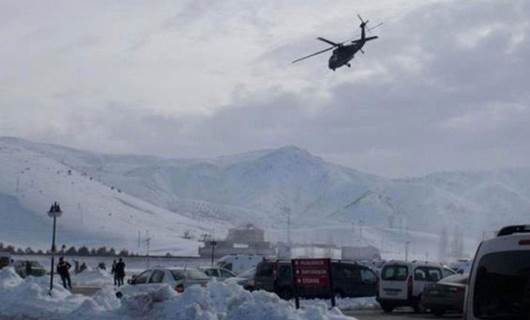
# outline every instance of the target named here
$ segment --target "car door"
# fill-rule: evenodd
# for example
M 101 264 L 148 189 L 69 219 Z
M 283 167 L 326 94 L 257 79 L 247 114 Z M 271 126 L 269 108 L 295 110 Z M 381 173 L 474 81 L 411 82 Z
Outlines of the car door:
M 263 262 L 259 263 L 256 269 L 255 278 L 255 283 L 256 289 L 259 289 L 271 292 L 273 292 L 275 288 L 274 287 L 275 280 L 274 273 L 274 267 L 275 263 L 267 261 L 268 262 Z
M 367 297 L 376 296 L 377 292 L 377 275 L 373 271 L 366 267 L 360 266 L 359 268 L 360 278 L 360 282 L 358 286 L 357 294 L 354 296 L 361 297 Z
M 164 271 L 160 270 L 156 269 L 158 270 L 153 270 L 153 271 L 149 280 L 149 283 L 152 284 L 160 284 L 164 283 L 165 274 Z
M 381 280 L 379 286 L 379 296 L 384 299 L 407 300 L 408 298 L 408 287 L 407 282 L 409 278 L 409 269 L 408 265 L 404 264 L 397 264 L 389 264 L 384 266 L 381 272 Z

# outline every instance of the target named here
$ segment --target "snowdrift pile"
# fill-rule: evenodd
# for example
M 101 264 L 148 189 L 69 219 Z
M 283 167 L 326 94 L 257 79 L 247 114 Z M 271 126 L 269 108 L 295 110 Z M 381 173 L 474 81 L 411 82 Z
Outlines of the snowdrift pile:
M 279 299 L 276 295 L 265 292 L 249 292 L 236 285 L 213 281 L 205 288 L 196 286 L 188 288 L 183 294 L 178 294 L 168 286 L 161 286 L 154 290 L 125 297 L 120 300 L 116 298 L 113 287 L 105 287 L 92 297 L 88 297 L 72 294 L 58 285 L 49 296 L 46 278 L 35 278 L 21 279 L 12 268 L 3 268 L 0 272 L 0 316 L 13 317 L 27 317 L 35 319 L 109 319 L 165 319 L 188 320 L 244 320 L 248 319 L 265 320 L 344 320 L 353 318 L 345 316 L 337 309 L 328 310 L 325 303 L 317 302 L 307 306 L 302 310 L 295 310 L 291 304 Z
M 380 306 L 375 297 L 362 297 L 358 298 L 336 298 L 336 305 L 339 309 L 344 310 L 380 310 Z M 301 300 L 301 305 L 304 307 L 312 305 L 316 303 L 325 303 L 330 307 L 331 303 L 329 299 L 322 300 L 318 299 L 309 299 L 307 300 Z
M 98 268 L 94 269 L 89 269 L 82 272 L 78 274 L 72 275 L 72 282 L 74 286 L 95 286 L 102 287 L 106 285 L 110 285 L 113 284 L 113 276 L 107 271 Z

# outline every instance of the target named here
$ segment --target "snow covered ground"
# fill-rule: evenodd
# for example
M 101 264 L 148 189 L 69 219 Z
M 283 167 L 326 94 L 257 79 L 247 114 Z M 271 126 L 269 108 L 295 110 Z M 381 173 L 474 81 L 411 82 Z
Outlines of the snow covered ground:
M 51 295 L 48 294 L 47 278 L 34 278 L 22 279 L 10 268 L 0 269 L 0 316 L 9 317 L 37 319 L 105 319 L 109 320 L 122 319 L 232 320 L 245 320 L 249 319 L 262 320 L 345 320 L 353 318 L 344 315 L 337 307 L 329 310 L 326 304 L 320 301 L 308 302 L 301 310 L 296 310 L 291 303 L 279 299 L 276 295 L 261 291 L 251 293 L 236 285 L 213 281 L 205 288 L 199 287 L 190 287 L 180 295 L 167 286 L 161 286 L 152 292 L 116 299 L 113 288 L 107 286 L 91 297 L 72 294 L 57 284 Z

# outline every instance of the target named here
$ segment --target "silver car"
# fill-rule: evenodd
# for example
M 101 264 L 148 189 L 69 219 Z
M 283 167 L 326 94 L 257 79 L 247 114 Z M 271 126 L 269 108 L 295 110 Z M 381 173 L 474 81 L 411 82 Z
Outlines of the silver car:
M 172 268 L 160 267 L 158 268 L 148 269 L 137 275 L 133 276 L 128 285 L 121 287 L 117 290 L 116 295 L 119 298 L 128 295 L 151 291 L 153 288 L 157 288 L 164 284 L 168 285 L 180 293 L 190 286 L 195 285 L 206 286 L 210 278 L 203 272 L 195 268 L 171 267 Z

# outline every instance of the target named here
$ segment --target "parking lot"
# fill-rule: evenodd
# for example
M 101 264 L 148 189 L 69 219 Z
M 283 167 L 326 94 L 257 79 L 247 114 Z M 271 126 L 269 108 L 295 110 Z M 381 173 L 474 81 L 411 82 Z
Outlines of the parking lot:
M 461 315 L 447 315 L 443 317 L 437 317 L 433 315 L 427 314 L 417 314 L 411 311 L 406 310 L 402 311 L 398 311 L 387 314 L 379 310 L 372 310 L 368 311 L 343 311 L 347 315 L 353 316 L 360 320 L 396 320 L 419 319 L 462 319 Z

